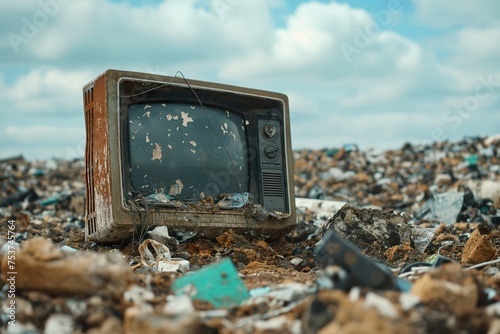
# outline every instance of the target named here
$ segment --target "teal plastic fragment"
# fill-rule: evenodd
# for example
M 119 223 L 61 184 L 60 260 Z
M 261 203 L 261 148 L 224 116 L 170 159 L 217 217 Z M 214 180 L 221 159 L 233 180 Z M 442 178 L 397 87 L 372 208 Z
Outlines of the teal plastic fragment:
M 187 274 L 174 281 L 172 285 L 172 289 L 176 295 L 178 295 L 189 292 L 193 286 L 195 292 L 191 299 L 209 302 L 216 308 L 228 308 L 240 305 L 243 301 L 249 297 L 249 293 L 239 275 L 237 270 L 230 259 L 228 258 L 219 262 L 212 264 L 192 273 Z
M 477 165 L 478 160 L 478 156 L 474 154 L 464 158 L 464 160 L 469 166 L 473 166 Z
M 58 203 L 60 201 L 60 197 L 58 196 L 52 196 L 54 197 L 50 197 L 44 200 L 40 203 L 42 207 L 46 207 L 45 206 Z

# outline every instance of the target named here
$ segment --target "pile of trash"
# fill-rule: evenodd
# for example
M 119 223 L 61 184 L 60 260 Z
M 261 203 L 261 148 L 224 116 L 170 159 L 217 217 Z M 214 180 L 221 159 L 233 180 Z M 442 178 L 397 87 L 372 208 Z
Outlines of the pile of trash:
M 208 239 L 194 233 L 179 233 L 164 226 L 150 229 L 143 240 L 131 240 L 118 245 L 103 245 L 85 240 L 83 231 L 84 161 L 25 161 L 21 156 L 0 161 L 0 263 L 2 290 L 0 321 L 4 333 L 329 333 L 333 332 L 350 333 L 368 332 L 381 333 L 500 333 L 500 135 L 429 145 L 404 145 L 401 150 L 382 152 L 360 151 L 354 144 L 335 149 L 295 151 L 295 162 L 298 224 L 296 229 L 277 240 L 266 240 L 226 231 L 214 239 Z
M 304 150 L 295 152 L 295 176 L 296 196 L 320 199 L 332 199 L 363 207 L 372 206 L 402 210 L 407 209 L 415 211 L 434 194 L 450 191 L 463 191 L 468 188 L 479 198 L 490 199 L 496 198 L 498 208 L 500 195 L 499 183 L 500 167 L 500 135 L 483 138 L 467 138 L 459 142 L 442 142 L 425 145 L 414 145 L 407 143 L 399 150 L 381 152 L 374 150 L 361 151 L 354 145 L 345 145 L 340 148 L 317 150 Z M 473 206 L 474 198 L 467 197 L 467 206 Z M 483 206 L 489 203 L 476 203 Z

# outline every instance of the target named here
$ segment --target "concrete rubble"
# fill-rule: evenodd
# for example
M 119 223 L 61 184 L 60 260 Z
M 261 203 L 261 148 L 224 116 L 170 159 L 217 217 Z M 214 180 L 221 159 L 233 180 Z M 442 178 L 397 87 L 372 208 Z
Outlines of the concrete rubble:
M 260 333 L 500 333 L 500 155 L 500 136 L 424 145 L 404 144 L 401 149 L 389 151 L 361 150 L 354 144 L 320 150 L 294 151 L 298 227 L 278 240 L 267 240 L 228 230 L 213 239 L 164 227 L 150 228 L 141 240 L 131 240 L 115 245 L 103 245 L 85 240 L 83 231 L 84 165 L 82 160 L 25 161 L 21 156 L 0 160 L 0 247 L 2 296 L 0 317 L 1 333 Z M 8 251 L 15 248 L 15 327 L 8 324 L 12 319 L 8 294 L 12 286 Z M 234 206 L 247 199 L 226 193 L 227 205 Z M 14 240 L 8 238 L 9 222 L 15 219 Z

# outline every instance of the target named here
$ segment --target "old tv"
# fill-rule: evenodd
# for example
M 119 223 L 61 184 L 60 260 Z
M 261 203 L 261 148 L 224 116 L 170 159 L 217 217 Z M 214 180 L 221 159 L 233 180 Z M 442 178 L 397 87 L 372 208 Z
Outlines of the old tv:
M 186 79 L 181 75 L 171 76 L 114 70 L 108 70 L 83 87 L 84 110 L 86 129 L 86 196 L 85 231 L 86 239 L 102 242 L 116 242 L 143 233 L 152 226 L 164 225 L 175 231 L 195 231 L 212 237 L 228 228 L 271 236 L 291 230 L 296 225 L 288 99 L 286 95 L 268 91 Z

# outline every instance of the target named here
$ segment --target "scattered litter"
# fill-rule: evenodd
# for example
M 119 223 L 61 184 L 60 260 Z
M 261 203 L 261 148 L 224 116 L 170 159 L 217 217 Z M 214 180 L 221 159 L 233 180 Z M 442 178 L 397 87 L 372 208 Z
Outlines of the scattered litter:
M 178 208 L 182 207 L 183 206 L 183 202 L 173 199 L 170 195 L 166 195 L 162 192 L 157 192 L 159 193 L 155 193 L 148 195 L 145 199 L 147 204 L 152 205 L 159 205 L 167 207 Z
M 75 252 L 78 250 L 74 248 L 66 245 L 62 245 L 64 246 L 60 247 L 60 249 L 66 252 L 71 253 Z
M 195 300 L 199 300 L 207 302 L 217 308 L 222 307 L 226 308 L 239 305 L 243 301 L 249 296 L 248 292 L 236 269 L 229 258 L 210 265 L 190 274 L 182 276 L 174 281 L 172 285 L 172 290 L 177 294 L 187 293 Z
M 157 226 L 152 230 L 148 232 L 149 237 L 154 240 L 166 246 L 175 251 L 178 247 L 179 241 L 178 243 L 177 239 L 169 235 L 168 228 L 167 226 Z
M 303 260 L 304 259 L 298 258 L 292 258 L 294 259 L 290 260 L 290 262 L 293 266 L 297 267 Z
M 495 259 L 498 255 L 498 251 L 492 242 L 490 232 L 487 227 L 480 225 L 471 235 L 465 245 L 461 259 L 462 263 L 471 264 L 477 264 L 489 261 Z
M 189 314 L 195 311 L 191 298 L 187 295 L 180 295 L 176 296 L 167 296 L 167 303 L 164 308 L 164 313 L 170 316 L 177 316 Z
M 197 231 L 157 226 L 142 226 L 140 238 L 146 236 L 157 243 L 149 242 L 139 254 L 137 242 L 104 245 L 85 241 L 85 163 L 83 159 L 72 160 L 26 161 L 22 157 L 0 160 L 0 220 L 3 292 L 9 290 L 5 274 L 8 238 L 16 243 L 16 325 L 14 333 L 65 332 L 65 327 L 79 333 L 143 333 L 147 332 L 206 333 L 307 333 L 347 332 L 355 333 L 458 332 L 499 333 L 500 235 L 498 231 L 500 212 L 500 141 L 490 138 L 465 138 L 461 141 L 416 145 L 408 144 L 392 151 L 362 150 L 351 145 L 315 150 L 294 151 L 295 186 L 298 228 L 283 236 L 266 239 L 250 230 L 241 234 L 227 231 L 214 240 Z M 257 217 L 280 219 L 285 214 L 268 210 L 252 201 L 260 196 L 230 193 L 211 202 L 210 209 L 235 209 Z M 147 199 L 138 195 L 134 204 L 154 210 L 158 206 L 175 208 L 191 205 L 178 200 L 183 184 L 179 181 L 167 185 Z M 339 241 L 325 243 L 331 230 L 350 243 L 351 249 Z M 223 258 L 230 258 L 231 271 L 216 267 Z M 194 280 L 175 290 L 178 280 L 192 276 Z M 53 241 L 50 247 L 37 241 L 36 235 Z M 15 221 L 13 234 L 8 233 L 11 219 Z M 210 272 L 201 279 L 195 275 L 204 270 Z M 209 296 L 196 297 L 200 291 L 213 293 Z M 3 324 L 10 319 L 3 313 L 0 319 Z M 329 255 L 323 260 L 316 256 L 322 252 Z M 220 285 L 223 280 L 241 284 Z M 218 304 L 219 297 L 229 297 Z
M 404 243 L 410 243 L 411 230 L 408 223 L 409 219 L 403 216 L 374 209 L 362 209 L 347 205 L 345 205 L 329 221 L 326 226 L 326 230 L 333 229 L 341 237 L 353 243 L 357 246 L 363 249 L 377 241 L 384 249 Z
M 44 333 L 51 333 L 68 334 L 72 334 L 74 331 L 74 327 L 73 318 L 71 315 L 63 314 L 52 314 L 47 320 L 45 326 Z
M 391 301 L 372 292 L 368 292 L 365 297 L 364 305 L 368 309 L 375 309 L 381 315 L 392 319 L 396 319 L 399 315 L 398 311 Z
M 144 266 L 155 267 L 157 268 L 159 261 L 169 261 L 171 258 L 171 256 L 169 248 L 163 244 L 151 239 L 147 239 L 139 246 L 138 250 L 141 256 L 141 262 Z M 155 257 L 149 248 L 149 244 L 152 246 L 156 254 Z
M 416 252 L 423 253 L 431 242 L 438 227 L 429 227 L 427 228 L 416 225 L 411 224 L 411 239 L 413 242 Z
M 16 253 L 16 259 L 15 268 L 17 273 L 16 278 L 16 290 L 33 290 L 63 295 L 74 294 L 91 294 L 105 290 L 121 293 L 132 279 L 132 274 L 128 266 L 124 261 L 120 253 L 93 253 L 79 252 L 67 253 L 53 245 L 50 240 L 38 237 L 25 241 L 20 249 Z M 2 263 L 2 276 L 4 280 L 9 276 L 7 254 L 5 254 Z
M 450 263 L 439 267 L 425 274 L 412 285 L 411 293 L 419 297 L 424 305 L 449 308 L 455 315 L 459 317 L 471 315 L 476 308 L 479 297 L 479 290 L 475 279 L 470 271 L 465 271 L 457 264 Z
M 126 302 L 130 302 L 136 305 L 139 305 L 152 300 L 155 297 L 153 293 L 147 289 L 141 287 L 136 285 L 135 285 L 127 289 L 124 293 L 124 299 Z
M 464 192 L 447 192 L 445 193 L 433 194 L 431 198 L 425 204 L 419 212 L 415 215 L 417 219 L 421 220 L 423 219 L 442 222 L 449 226 L 455 223 L 462 208 L 464 196 Z
M 141 256 L 141 262 L 144 266 L 153 268 L 161 272 L 178 272 L 185 273 L 189 271 L 189 261 L 179 258 L 172 258 L 170 251 L 168 247 L 152 239 L 147 239 L 139 246 L 138 250 Z M 153 249 L 156 254 L 156 256 L 152 253 L 149 247 L 151 245 Z
M 247 204 L 249 198 L 249 194 L 250 193 L 246 192 L 244 193 L 224 193 L 220 195 L 220 199 L 217 204 L 217 206 L 221 209 L 227 210 L 230 209 L 237 209 L 241 208 Z
M 398 288 L 390 271 L 360 253 L 360 251 L 346 241 L 341 238 L 332 230 L 328 230 L 323 239 L 316 249 L 316 260 L 319 266 L 323 268 L 329 265 L 334 264 L 339 266 L 346 271 L 350 278 L 350 283 L 352 286 L 359 285 L 376 289 L 380 289 L 397 290 Z

